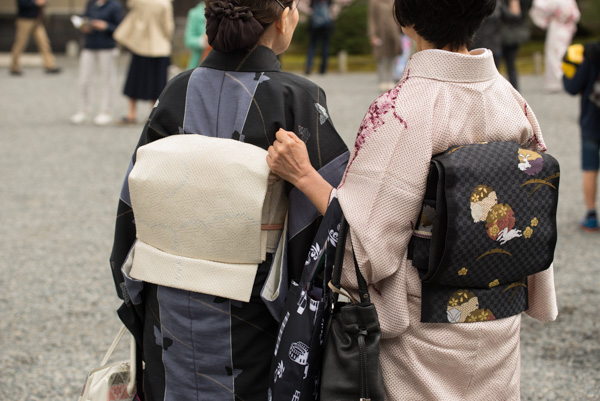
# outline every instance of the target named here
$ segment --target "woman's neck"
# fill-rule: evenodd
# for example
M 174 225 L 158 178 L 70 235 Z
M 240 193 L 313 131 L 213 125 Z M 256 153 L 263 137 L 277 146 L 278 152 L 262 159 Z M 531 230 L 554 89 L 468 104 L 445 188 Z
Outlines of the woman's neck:
M 416 40 L 415 39 L 417 51 L 425 50 L 438 49 L 434 44 L 424 39 L 421 36 L 417 35 Z M 442 50 L 459 53 L 464 54 L 470 54 L 466 46 L 462 46 L 456 50 L 452 50 L 450 45 L 448 45 L 443 48 L 439 49 Z
M 438 49 L 433 43 L 426 40 L 414 30 L 413 26 L 408 27 L 402 27 L 403 33 L 412 39 L 416 43 L 416 47 L 417 51 L 425 50 Z M 451 48 L 449 44 L 439 50 L 442 50 L 464 54 L 470 54 L 465 44 L 459 48 L 455 50 Z

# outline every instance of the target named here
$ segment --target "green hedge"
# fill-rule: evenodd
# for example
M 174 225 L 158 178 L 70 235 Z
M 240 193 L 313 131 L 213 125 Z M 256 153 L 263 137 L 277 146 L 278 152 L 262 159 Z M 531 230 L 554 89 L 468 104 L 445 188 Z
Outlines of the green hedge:
M 351 5 L 342 9 L 336 22 L 334 33 L 332 39 L 332 52 L 335 54 L 341 50 L 345 50 L 350 54 L 368 54 L 372 51 L 367 33 L 367 24 L 368 0 L 357 0 Z

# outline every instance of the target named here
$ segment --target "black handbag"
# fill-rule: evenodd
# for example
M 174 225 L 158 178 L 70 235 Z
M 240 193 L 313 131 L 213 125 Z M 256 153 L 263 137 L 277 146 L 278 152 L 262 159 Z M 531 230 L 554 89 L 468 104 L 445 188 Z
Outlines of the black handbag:
M 348 293 L 343 290 L 340 284 L 342 267 L 348 224 L 343 216 L 341 223 L 332 279 L 329 286 L 331 290 L 330 295 L 332 310 L 326 331 L 322 365 L 320 396 L 322 401 L 383 401 L 385 395 L 382 373 L 379 361 L 381 331 L 375 306 L 371 303 L 366 281 L 360 272 L 353 249 L 354 265 L 358 282 L 360 300 L 356 300 Z M 338 302 L 340 292 L 350 299 L 352 303 Z

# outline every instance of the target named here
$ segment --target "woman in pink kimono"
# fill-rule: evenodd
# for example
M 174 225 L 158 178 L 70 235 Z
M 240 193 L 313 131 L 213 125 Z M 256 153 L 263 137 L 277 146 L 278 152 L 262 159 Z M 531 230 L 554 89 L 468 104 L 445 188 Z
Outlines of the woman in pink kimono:
M 382 332 L 380 361 L 382 369 L 387 400 L 520 400 L 520 333 L 521 315 L 471 323 L 421 323 L 421 284 L 418 273 L 407 256 L 408 245 L 422 205 L 431 157 L 451 147 L 483 141 L 515 141 L 526 149 L 544 153 L 546 149 L 536 117 L 524 99 L 496 70 L 491 50 L 467 50 L 481 21 L 494 10 L 496 0 L 457 0 L 450 2 L 435 0 L 395 0 L 395 15 L 404 33 L 416 41 L 417 51 L 408 62 L 401 80 L 393 89 L 377 98 L 364 116 L 342 183 L 335 189 L 325 182 L 310 165 L 302 141 L 292 133 L 282 130 L 277 133 L 277 141 L 269 148 L 267 162 L 273 171 L 305 193 L 323 215 L 336 195 L 351 228 L 344 262 L 344 266 L 353 266 L 351 243 L 379 316 Z M 528 278 L 529 315 L 541 321 L 552 321 L 558 316 L 552 267 Z M 343 288 L 357 288 L 352 269 L 344 269 Z
M 562 91 L 562 60 L 573 37 L 577 29 L 577 24 L 580 18 L 580 12 L 575 0 L 535 0 L 529 14 L 532 20 L 538 27 L 547 31 L 544 48 L 545 70 L 544 76 L 546 90 L 553 92 Z

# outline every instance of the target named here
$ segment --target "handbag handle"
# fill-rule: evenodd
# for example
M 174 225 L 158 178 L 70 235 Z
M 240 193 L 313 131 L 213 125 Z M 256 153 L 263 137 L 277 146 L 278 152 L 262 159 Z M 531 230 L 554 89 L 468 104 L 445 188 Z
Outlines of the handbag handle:
M 135 385 L 136 371 L 136 345 L 135 338 L 130 334 L 130 373 L 129 382 L 127 388 L 128 394 L 132 394 Z M 99 366 L 105 366 L 125 333 L 127 330 L 126 326 L 123 325 L 117 334 L 112 343 L 101 362 Z
M 331 294 L 333 303 L 337 302 L 340 289 L 341 291 L 341 279 L 343 262 L 345 250 L 346 237 L 350 235 L 349 229 L 349 225 L 344 215 L 342 215 L 335 258 L 334 266 L 334 270 L 332 275 L 331 284 L 337 291 L 332 288 L 332 292 Z M 360 303 L 370 303 L 370 298 L 366 281 L 360 271 L 353 246 L 351 243 L 355 270 L 357 278 L 358 287 L 360 298 Z

